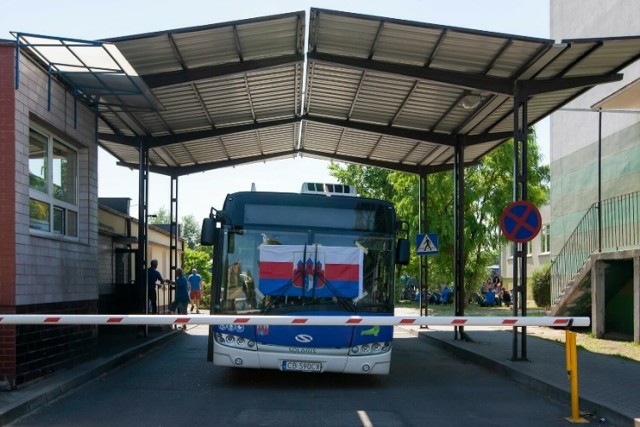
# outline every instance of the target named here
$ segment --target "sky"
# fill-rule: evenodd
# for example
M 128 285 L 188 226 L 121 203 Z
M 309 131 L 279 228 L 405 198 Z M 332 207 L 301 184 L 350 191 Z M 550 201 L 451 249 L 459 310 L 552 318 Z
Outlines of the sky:
M 549 0 L 338 0 L 293 1 L 289 0 L 236 0 L 232 1 L 194 0 L 27 0 L 4 2 L 0 19 L 0 39 L 12 39 L 11 31 L 93 40 L 225 22 L 305 10 L 307 14 L 311 7 L 320 8 L 486 31 L 542 38 L 550 38 L 550 23 Z M 185 176 L 178 179 L 178 217 L 193 215 L 198 223 L 209 214 L 211 207 L 221 208 L 227 193 L 250 190 L 253 182 L 258 191 L 276 191 L 299 192 L 303 182 L 337 182 L 327 171 L 328 161 L 306 158 L 295 158 L 239 166 Z M 138 207 L 138 171 L 116 166 L 117 160 L 103 149 L 99 150 L 98 197 L 131 197 L 131 215 L 137 217 Z M 153 214 L 162 209 L 168 211 L 170 207 L 170 178 L 152 173 L 149 177 L 149 213 Z M 545 163 L 549 163 L 549 120 L 545 119 L 536 126 L 536 132 Z

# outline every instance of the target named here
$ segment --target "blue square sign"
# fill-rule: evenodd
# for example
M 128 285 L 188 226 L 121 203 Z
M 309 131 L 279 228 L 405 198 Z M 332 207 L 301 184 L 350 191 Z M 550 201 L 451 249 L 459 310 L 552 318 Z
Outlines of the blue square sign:
M 438 253 L 438 235 L 434 233 L 428 233 L 426 234 L 420 234 L 416 235 L 416 255 L 434 255 Z

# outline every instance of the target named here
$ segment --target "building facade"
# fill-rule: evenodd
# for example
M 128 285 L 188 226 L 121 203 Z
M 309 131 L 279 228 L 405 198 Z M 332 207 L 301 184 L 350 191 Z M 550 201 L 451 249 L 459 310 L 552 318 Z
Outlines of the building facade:
M 98 281 L 99 293 L 98 308 L 100 313 L 132 313 L 141 311 L 140 302 L 141 296 L 137 294 L 136 281 L 135 254 L 138 248 L 137 241 L 139 223 L 137 219 L 130 216 L 129 210 L 130 200 L 126 198 L 100 198 L 98 217 L 99 231 L 99 274 Z M 164 279 L 174 279 L 174 274 L 171 270 L 171 236 L 166 227 L 149 224 L 148 229 L 147 248 L 148 260 L 158 259 L 158 270 Z M 172 300 L 173 292 L 169 286 L 165 284 L 158 289 L 157 296 L 157 305 L 162 313 Z M 178 264 L 182 265 L 185 242 L 180 238 L 177 243 L 177 254 Z
M 623 70 L 624 77 L 621 81 L 597 86 L 569 103 L 551 116 L 551 213 L 552 293 L 552 314 L 560 314 L 570 309 L 591 315 L 594 335 L 600 337 L 610 333 L 633 337 L 636 342 L 640 342 L 640 67 L 640 61 L 634 61 Z M 625 0 L 551 0 L 551 37 L 557 41 L 591 37 L 596 38 L 640 35 L 640 2 Z
M 624 77 L 623 81 L 597 86 L 551 115 L 551 197 L 552 235 L 551 248 L 553 256 L 557 254 L 590 207 L 598 201 L 598 188 L 601 184 L 601 199 L 605 199 L 640 191 L 640 108 L 623 111 L 602 109 L 601 122 L 597 104 L 616 91 L 640 78 L 640 62 L 635 62 L 623 71 Z M 627 0 L 612 0 L 605 2 L 594 0 L 551 0 L 551 37 L 557 41 L 576 38 L 625 36 L 640 34 L 640 3 Z M 601 173 L 597 172 L 600 161 Z M 597 154 L 601 145 L 601 156 Z
M 135 305 L 124 307 L 118 286 L 127 286 L 130 293 L 135 282 L 135 257 L 133 253 L 137 248 L 137 221 L 124 212 L 98 206 L 98 164 L 97 121 L 94 111 L 75 97 L 72 89 L 50 74 L 45 66 L 25 53 L 17 54 L 15 41 L 0 41 L 0 209 L 2 213 L 0 251 L 3 273 L 0 279 L 0 314 L 92 314 L 111 311 L 130 312 L 140 309 Z M 6 325 L 0 327 L 2 350 L 0 357 L 0 381 L 5 388 L 13 389 L 38 378 L 85 360 L 93 354 L 99 331 L 96 325 Z M 169 233 L 152 226 L 149 231 L 148 259 L 158 258 L 164 275 L 170 278 Z M 160 305 L 166 305 L 170 293 L 167 288 L 161 294 Z
M 73 93 L 53 79 L 49 82 L 47 70 L 24 55 L 16 56 L 16 43 L 1 43 L 0 48 L 0 132 L 3 168 L 0 179 L 3 215 L 1 224 L 3 239 L 1 254 L 4 272 L 0 289 L 0 305 L 2 312 L 19 314 L 42 313 L 88 314 L 97 312 L 98 288 L 98 238 L 97 161 L 98 145 L 95 138 L 95 115 L 88 107 L 74 101 Z M 96 326 L 84 325 L 46 328 L 24 325 L 2 328 L 4 351 L 0 364 L 0 375 L 12 387 L 55 370 L 59 366 L 86 357 L 96 339 Z

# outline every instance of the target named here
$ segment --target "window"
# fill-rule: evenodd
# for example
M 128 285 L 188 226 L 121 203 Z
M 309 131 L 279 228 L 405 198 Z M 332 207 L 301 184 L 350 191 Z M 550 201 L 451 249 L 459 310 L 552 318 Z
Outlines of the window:
M 532 247 L 532 241 L 528 241 L 527 243 L 526 241 L 526 254 L 527 256 L 531 256 L 533 252 Z
M 541 230 L 541 253 L 549 253 L 550 251 L 550 225 L 548 224 L 543 224 Z
M 61 235 L 78 237 L 78 225 L 77 188 L 78 176 L 77 151 L 55 137 L 39 130 L 31 128 L 29 140 L 29 177 L 30 195 L 29 208 L 31 229 Z

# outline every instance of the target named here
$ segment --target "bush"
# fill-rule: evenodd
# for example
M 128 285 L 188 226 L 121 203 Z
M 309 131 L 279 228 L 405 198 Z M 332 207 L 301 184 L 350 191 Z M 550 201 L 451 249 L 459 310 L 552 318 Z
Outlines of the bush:
M 533 299 L 538 307 L 550 307 L 551 293 L 550 287 L 551 285 L 550 264 L 547 264 L 535 270 L 532 274 L 533 294 Z
M 201 293 L 200 308 L 209 309 L 211 304 L 211 286 L 210 284 L 203 281 L 201 291 Z

